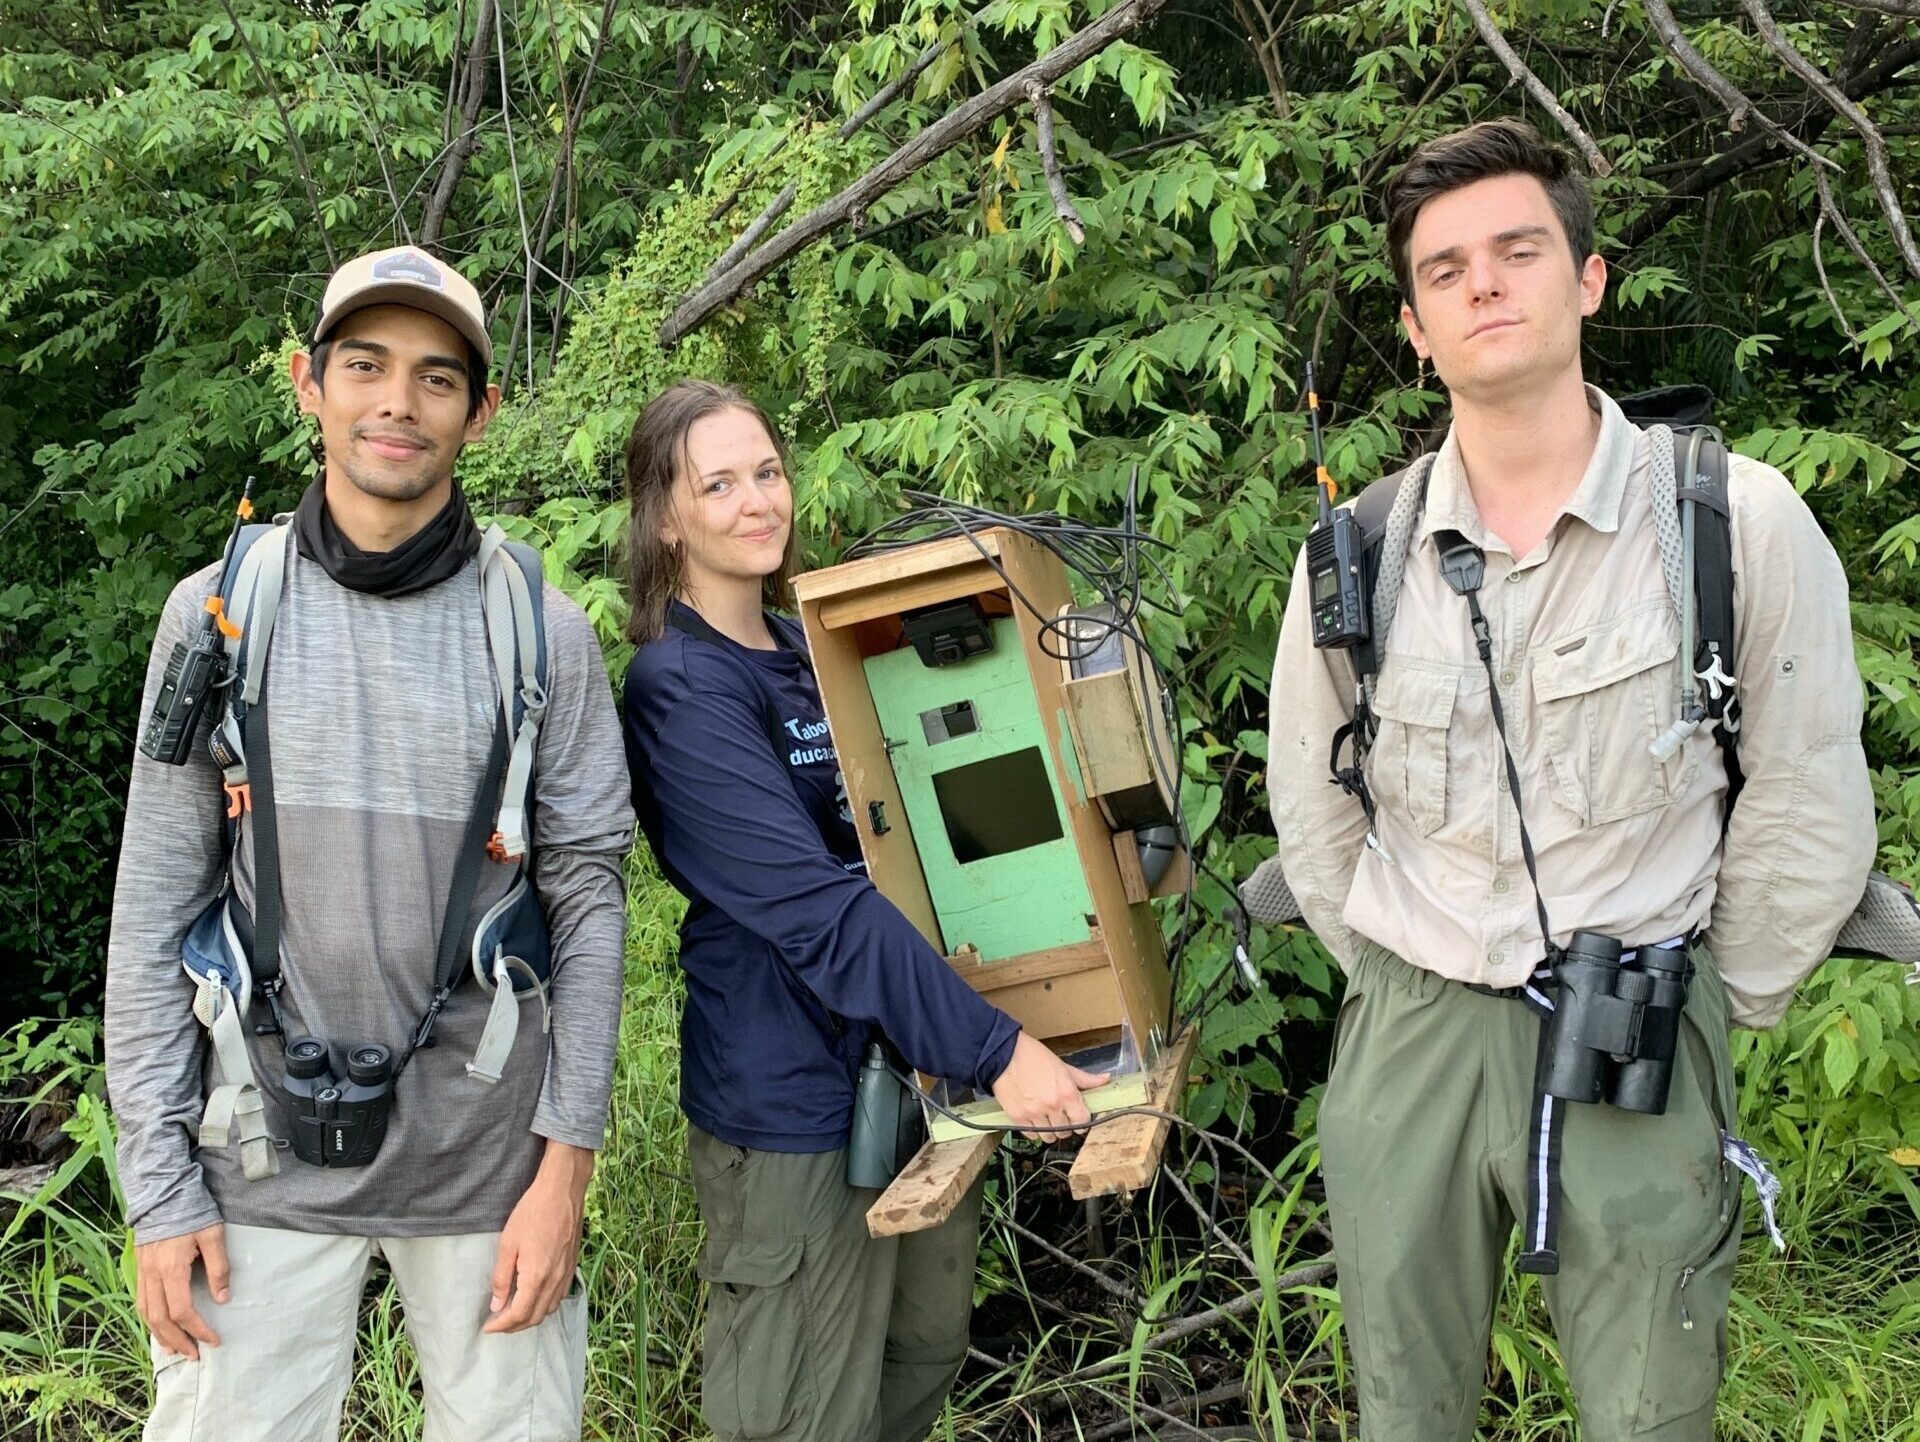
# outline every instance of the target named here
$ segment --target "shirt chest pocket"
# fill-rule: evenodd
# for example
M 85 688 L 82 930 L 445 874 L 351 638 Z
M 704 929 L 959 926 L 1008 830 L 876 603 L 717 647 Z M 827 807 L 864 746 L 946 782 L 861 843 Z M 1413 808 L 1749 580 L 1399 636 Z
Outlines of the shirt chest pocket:
M 1687 746 L 1664 764 L 1649 749 L 1677 714 L 1679 642 L 1672 609 L 1664 599 L 1631 612 L 1560 636 L 1533 651 L 1532 681 L 1549 788 L 1555 802 L 1590 826 L 1635 816 L 1667 804 L 1683 791 L 1696 765 Z
M 1390 658 L 1381 671 L 1376 685 L 1373 708 L 1379 726 L 1369 756 L 1369 784 L 1379 807 L 1403 819 L 1420 836 L 1432 835 L 1447 818 L 1448 768 L 1447 738 L 1458 687 L 1458 677 L 1450 672 L 1418 669 Z

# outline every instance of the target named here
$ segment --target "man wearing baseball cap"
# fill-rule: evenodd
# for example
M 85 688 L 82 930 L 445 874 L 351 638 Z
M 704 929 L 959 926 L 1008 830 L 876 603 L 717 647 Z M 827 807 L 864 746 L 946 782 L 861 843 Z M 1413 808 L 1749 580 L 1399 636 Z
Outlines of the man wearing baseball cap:
M 585 1300 L 575 1271 L 585 1190 L 604 1131 L 618 1026 L 624 935 L 622 864 L 633 829 L 620 735 L 596 636 L 579 608 L 539 577 L 537 558 L 481 533 L 453 472 L 459 453 L 482 436 L 499 403 L 483 307 L 472 284 L 441 260 L 409 246 L 356 257 L 329 279 L 309 347 L 291 361 L 300 412 L 317 420 L 322 465 L 285 528 L 256 528 L 245 555 L 278 558 L 277 610 L 258 588 L 228 636 L 271 652 L 206 709 L 182 765 L 135 755 L 107 963 L 107 1060 L 142 1315 L 152 1333 L 155 1392 L 149 1442 L 310 1442 L 338 1436 L 367 1273 L 376 1257 L 391 1271 L 419 1363 L 427 1442 L 549 1442 L 579 1436 L 586 1342 Z M 177 585 L 159 622 L 142 715 L 152 713 L 177 644 L 191 641 L 223 579 L 215 563 Z M 329 1126 L 352 1108 L 367 1057 L 383 1047 L 393 1062 L 382 1125 Z M 195 964 L 209 914 L 228 919 L 246 987 Z M 505 968 L 510 946 L 551 966 L 524 994 Z M 519 916 L 538 934 L 484 947 L 499 919 Z M 226 1006 L 245 1023 L 223 1035 L 212 1021 Z M 518 588 L 511 623 L 496 596 Z M 331 1090 L 305 1077 L 316 1056 Z

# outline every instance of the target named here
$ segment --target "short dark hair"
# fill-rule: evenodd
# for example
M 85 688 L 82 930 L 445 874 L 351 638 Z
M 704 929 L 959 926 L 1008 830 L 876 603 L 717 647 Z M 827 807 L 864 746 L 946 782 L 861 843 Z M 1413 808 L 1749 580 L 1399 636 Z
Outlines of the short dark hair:
M 467 419 L 471 421 L 485 400 L 488 383 L 486 366 L 477 348 L 469 341 L 465 341 L 465 359 L 463 368 L 469 392 Z M 324 392 L 324 371 L 334 343 L 330 340 L 314 343 L 309 347 L 310 374 L 316 388 Z
M 1502 118 L 1482 122 L 1426 142 L 1388 179 L 1384 190 L 1389 258 L 1404 303 L 1414 306 L 1410 235 L 1420 210 L 1433 199 L 1485 179 L 1511 174 L 1530 175 L 1541 182 L 1566 235 L 1577 272 L 1594 249 L 1594 208 L 1591 193 L 1572 156 L 1524 120 Z
M 666 387 L 644 405 L 629 435 L 624 452 L 629 517 L 624 546 L 626 588 L 630 609 L 625 636 L 636 645 L 646 645 L 664 632 L 669 605 L 684 585 L 683 552 L 662 540 L 661 531 L 671 516 L 675 480 L 686 476 L 688 433 L 697 420 L 734 409 L 756 418 L 764 428 L 785 471 L 792 472 L 782 435 L 762 408 L 735 387 L 698 379 L 682 379 Z M 797 527 L 792 527 L 779 568 L 763 579 L 762 602 L 771 609 L 790 603 L 790 576 L 797 549 Z

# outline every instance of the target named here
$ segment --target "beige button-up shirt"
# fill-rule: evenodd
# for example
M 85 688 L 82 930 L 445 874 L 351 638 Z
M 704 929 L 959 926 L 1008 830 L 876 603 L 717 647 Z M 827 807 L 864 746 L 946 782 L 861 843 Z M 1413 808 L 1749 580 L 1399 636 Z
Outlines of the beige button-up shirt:
M 1726 775 L 1717 740 L 1704 725 L 1664 764 L 1648 748 L 1677 717 L 1682 660 L 1676 609 L 1665 584 L 1649 501 L 1650 444 L 1607 395 L 1588 387 L 1602 427 L 1586 474 L 1540 545 L 1519 559 L 1482 523 L 1452 434 L 1436 457 L 1375 689 L 1378 731 L 1365 765 L 1378 814 L 1374 847 L 1359 802 L 1328 781 L 1330 739 L 1352 716 L 1355 684 L 1350 654 L 1313 649 L 1304 568 L 1297 566 L 1271 686 L 1270 789 L 1284 872 L 1309 924 L 1344 963 L 1359 934 L 1449 979 L 1507 987 L 1524 979 L 1545 954 L 1489 694 L 1498 685 L 1553 938 L 1563 945 L 1575 930 L 1600 930 L 1633 946 L 1705 929 L 1742 1025 L 1769 1026 L 1784 1013 L 1796 984 L 1822 960 L 1862 892 L 1876 847 L 1872 797 L 1860 737 L 1863 709 L 1842 566 L 1805 505 L 1779 472 L 1736 454 L 1730 475 L 1743 790 L 1722 840 Z M 1492 682 L 1476 651 L 1466 603 L 1441 578 L 1435 532 L 1458 531 L 1486 552 L 1481 600 L 1494 640 Z

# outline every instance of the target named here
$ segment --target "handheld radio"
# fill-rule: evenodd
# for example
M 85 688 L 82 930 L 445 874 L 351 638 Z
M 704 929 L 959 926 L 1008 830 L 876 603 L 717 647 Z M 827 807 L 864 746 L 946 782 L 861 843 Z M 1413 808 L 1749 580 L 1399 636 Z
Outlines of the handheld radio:
M 240 528 L 252 515 L 253 476 L 246 481 L 223 557 L 221 576 L 214 593 L 204 602 L 205 618 L 197 635 L 190 641 L 176 643 L 166 665 L 161 686 L 141 737 L 140 750 L 151 759 L 170 765 L 184 764 L 208 698 L 229 681 L 230 664 L 220 637 L 238 638 L 240 631 L 225 615 L 222 597 Z
M 1309 578 L 1313 645 L 1320 649 L 1345 649 L 1367 641 L 1370 628 L 1363 582 L 1363 540 L 1359 523 L 1350 510 L 1336 510 L 1332 504 L 1334 486 L 1325 464 L 1320 425 L 1320 414 L 1312 364 L 1308 361 L 1305 371 L 1319 514 L 1306 539 L 1304 556 Z

